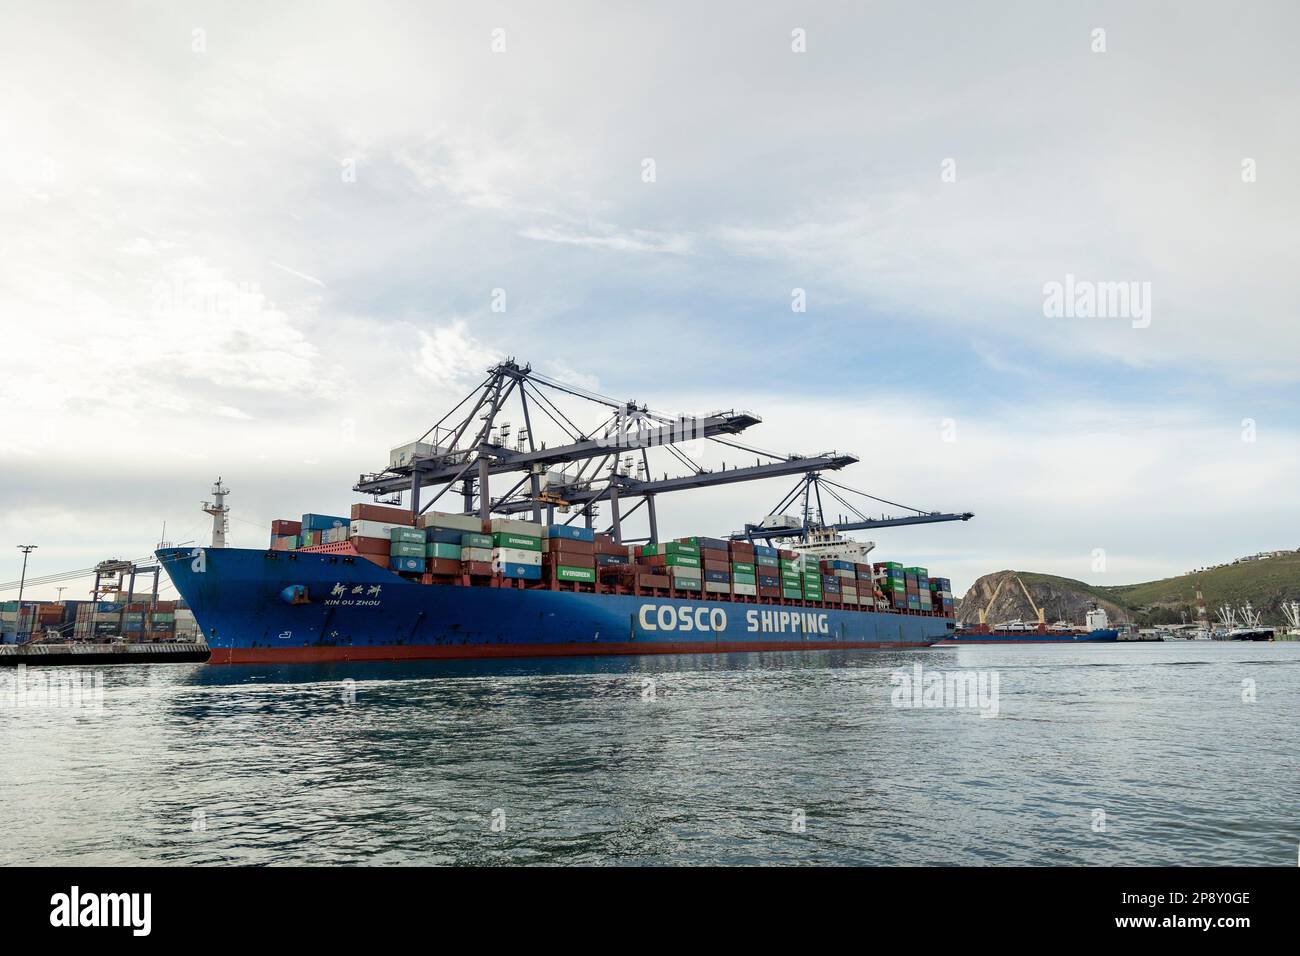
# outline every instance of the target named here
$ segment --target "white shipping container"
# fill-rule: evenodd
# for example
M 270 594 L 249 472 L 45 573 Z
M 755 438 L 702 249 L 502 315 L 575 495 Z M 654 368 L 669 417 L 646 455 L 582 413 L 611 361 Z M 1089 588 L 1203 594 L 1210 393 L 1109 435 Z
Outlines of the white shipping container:
M 855 594 L 847 593 L 842 593 L 842 602 L 853 605 L 860 605 L 860 598 Z
M 490 562 L 493 558 L 493 550 L 489 548 L 463 548 L 461 560 L 467 562 Z
M 543 525 L 536 523 L 522 521 L 511 519 L 492 519 L 491 524 L 492 533 L 505 532 L 538 538 L 542 538 Z
M 756 596 L 757 590 L 757 586 L 753 585 L 737 583 L 732 583 L 732 592 L 737 595 L 752 596 Z
M 372 520 L 358 519 L 350 522 L 348 537 L 353 538 L 358 537 L 382 539 L 386 541 L 391 541 L 391 532 L 393 528 L 407 528 L 407 525 Z
M 392 449 L 390 453 L 390 468 L 405 467 L 411 465 L 415 459 L 430 457 L 436 453 L 437 449 L 435 445 L 422 442 L 414 442 Z
M 537 566 L 542 565 L 542 552 L 526 550 L 501 548 L 492 550 L 491 555 L 493 563 L 512 564 L 521 564 Z
M 482 522 L 480 518 L 474 515 L 444 513 L 435 511 L 426 513 L 417 519 L 417 525 L 422 528 L 430 527 L 474 533 L 482 533 Z

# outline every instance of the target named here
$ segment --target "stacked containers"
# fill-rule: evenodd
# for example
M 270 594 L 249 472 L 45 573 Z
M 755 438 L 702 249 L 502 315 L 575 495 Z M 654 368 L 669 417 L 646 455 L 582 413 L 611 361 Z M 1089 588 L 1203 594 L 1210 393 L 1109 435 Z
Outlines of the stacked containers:
M 460 536 L 461 556 L 461 572 L 471 576 L 490 576 L 492 572 L 492 553 L 494 542 L 492 536 L 481 532 L 462 532 Z
M 804 561 L 796 552 L 782 551 L 779 554 L 779 566 L 781 581 L 781 597 L 788 600 L 802 600 L 804 596 L 803 581 Z
M 404 573 L 423 573 L 426 569 L 426 555 L 425 530 L 411 527 L 391 527 L 390 534 L 389 569 Z
M 902 565 L 896 562 L 875 563 L 873 567 L 887 601 L 891 607 L 901 610 L 907 608 L 907 593 L 905 573 Z
M 722 539 L 701 537 L 694 540 L 699 548 L 704 593 L 727 595 L 732 594 L 732 569 L 728 542 Z
M 400 528 L 411 529 L 411 517 L 409 512 L 401 511 L 399 517 L 391 515 L 378 518 L 372 517 L 355 517 L 350 521 L 348 542 L 359 555 L 383 567 L 389 567 L 392 550 L 393 531 Z M 358 510 L 369 506 L 353 506 L 353 514 L 364 514 Z M 384 509 L 395 513 L 398 509 Z M 420 556 L 423 561 L 423 551 Z
M 858 603 L 861 607 L 871 608 L 875 606 L 873 569 L 870 564 L 857 563 L 853 566 L 857 581 Z
M 471 541 L 478 541 L 479 553 L 470 557 L 483 558 L 482 551 L 487 550 L 488 569 L 486 573 L 490 574 L 491 550 L 482 548 L 482 520 L 472 515 L 432 512 L 421 516 L 419 522 L 423 546 L 429 572 L 437 576 L 452 577 L 464 574 L 465 550 L 464 542 L 467 535 L 478 535 Z
M 542 528 L 543 574 L 546 580 L 563 583 L 594 584 L 596 580 L 595 559 L 595 533 L 589 528 L 554 524 Z
M 837 576 L 835 566 L 838 562 L 831 560 L 822 560 L 819 567 L 824 601 L 833 604 L 843 604 L 843 598 L 841 582 L 841 578 Z
M 754 549 L 757 575 L 757 591 L 759 597 L 768 598 L 781 598 L 780 558 L 778 550 L 767 546 L 756 545 Z
M 299 537 L 302 531 L 302 526 L 300 521 L 285 519 L 277 519 L 272 521 L 270 546 L 272 550 L 292 550 L 297 549 Z
M 757 571 L 755 546 L 748 542 L 738 541 L 730 541 L 729 548 L 732 593 L 739 596 L 752 597 L 757 596 Z
M 543 525 L 508 519 L 493 519 L 489 526 L 493 540 L 492 563 L 493 573 L 508 578 L 526 580 L 540 580 L 542 576 L 542 541 Z
M 309 547 L 336 540 L 347 540 L 348 536 L 349 519 L 344 517 L 319 514 L 303 514 L 300 523 L 301 530 L 298 547 Z M 326 538 L 327 533 L 330 537 Z
M 668 577 L 671 587 L 681 590 L 702 591 L 702 566 L 696 539 L 692 538 L 664 544 L 638 546 L 634 550 L 634 555 L 640 563 Z
M 955 617 L 954 603 L 951 590 L 950 580 L 945 578 L 930 578 L 930 589 L 932 597 L 933 609 L 946 617 Z
M 921 611 L 920 578 L 927 573 L 924 569 L 917 567 L 903 568 L 906 588 L 907 609 L 911 611 Z

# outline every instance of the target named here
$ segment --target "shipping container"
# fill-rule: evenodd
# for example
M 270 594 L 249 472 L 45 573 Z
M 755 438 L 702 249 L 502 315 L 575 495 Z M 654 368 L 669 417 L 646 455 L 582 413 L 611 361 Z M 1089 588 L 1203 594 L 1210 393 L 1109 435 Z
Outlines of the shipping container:
M 350 519 L 346 517 L 318 514 L 303 514 L 301 521 L 301 528 L 303 532 L 310 531 L 320 532 L 336 527 L 346 526 L 350 524 Z
M 543 528 L 542 537 L 546 539 L 558 538 L 594 544 L 595 536 L 594 530 L 581 526 L 553 524 Z
M 493 565 L 493 573 L 510 578 L 529 580 L 541 580 L 541 564 L 531 564 L 494 560 Z
M 495 548 L 492 553 L 493 564 L 503 563 L 510 564 L 522 564 L 534 566 L 540 569 L 542 562 L 542 555 L 540 551 L 536 551 L 514 548 Z
M 435 512 L 426 512 L 418 518 L 416 523 L 418 527 L 426 528 L 430 527 L 457 530 L 462 532 L 483 533 L 483 522 L 478 516 L 470 515 Z
M 537 552 L 540 553 L 542 549 L 542 540 L 539 536 L 522 534 L 510 531 L 494 531 L 492 536 L 494 548 Z
M 555 578 L 560 581 L 570 581 L 586 583 L 595 583 L 597 574 L 593 568 L 558 565 L 555 570 Z
M 387 524 L 406 525 L 412 525 L 412 516 L 410 510 L 368 503 L 356 503 L 351 506 L 350 517 L 351 521 L 362 520 L 374 521 Z

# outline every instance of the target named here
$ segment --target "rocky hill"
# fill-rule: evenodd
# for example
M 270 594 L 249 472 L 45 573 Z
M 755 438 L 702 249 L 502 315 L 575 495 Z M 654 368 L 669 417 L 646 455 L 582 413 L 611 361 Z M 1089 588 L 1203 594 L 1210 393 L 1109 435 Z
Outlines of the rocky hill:
M 1179 622 L 1186 613 L 1188 621 L 1195 619 L 1195 589 L 1199 580 L 1212 621 L 1221 604 L 1239 606 L 1248 600 L 1262 615 L 1264 623 L 1277 626 L 1284 623 L 1281 604 L 1300 599 L 1300 553 L 1289 553 L 1271 558 L 1223 566 L 1163 580 L 1129 585 L 1099 586 L 1059 576 L 1030 572 L 999 571 L 980 577 L 957 603 L 958 621 L 977 624 L 979 608 L 984 608 L 1002 580 L 1007 578 L 989 612 L 989 622 L 996 623 L 1017 619 L 1035 621 L 1035 614 L 1023 591 L 1012 576 L 1017 574 L 1038 606 L 1044 608 L 1048 622 L 1060 619 L 1082 624 L 1087 609 L 1093 606 L 1105 607 L 1112 621 L 1137 623 L 1142 626 Z
M 1059 619 L 1082 624 L 1088 609 L 1099 606 L 1105 609 L 1113 622 L 1126 622 L 1132 620 L 1130 608 L 1107 597 L 1099 589 L 1080 581 L 1030 572 L 1004 570 L 985 575 L 976 580 L 957 605 L 959 623 L 979 624 L 979 609 L 988 608 L 988 622 L 996 624 L 1018 619 L 1033 623 L 1037 617 L 1025 593 L 1016 581 L 1016 575 L 1027 589 L 1035 604 L 1044 610 L 1047 622 L 1051 623 Z M 996 591 L 997 596 L 990 607 L 989 601 Z

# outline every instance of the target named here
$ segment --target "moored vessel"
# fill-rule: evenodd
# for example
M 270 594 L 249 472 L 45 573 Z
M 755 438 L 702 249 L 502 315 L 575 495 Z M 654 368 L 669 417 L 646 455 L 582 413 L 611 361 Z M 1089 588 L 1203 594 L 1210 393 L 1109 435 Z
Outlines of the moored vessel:
M 212 548 L 160 548 L 158 558 L 194 614 L 217 663 L 552 656 L 928 646 L 951 634 L 955 626 L 949 582 L 894 562 L 866 563 L 871 544 L 851 541 L 807 510 L 800 529 L 751 526 L 729 538 L 689 537 L 660 540 L 655 499 L 669 492 L 796 473 L 815 483 L 820 471 L 840 469 L 858 460 L 846 454 L 778 455 L 738 444 L 733 435 L 761 420 L 747 411 L 672 417 L 553 382 L 510 360 L 491 369 L 484 385 L 461 403 L 471 411 L 451 427 L 442 420 L 417 441 L 393 449 L 386 470 L 361 476 L 353 490 L 376 497 L 374 503 L 355 503 L 347 516 L 312 513 L 272 522 L 268 548 L 224 548 L 227 506 L 204 504 L 214 523 Z M 653 479 L 647 453 L 651 448 L 702 439 L 757 454 L 754 466 L 702 468 L 682 477 Z M 597 430 L 580 431 L 553 403 L 540 401 L 539 383 L 615 409 L 613 417 Z M 972 518 L 913 509 L 916 517 L 864 519 L 843 525 L 852 529 Z M 559 444 L 538 442 L 530 410 L 549 414 L 568 438 Z M 511 441 L 509 422 L 496 423 L 506 396 L 518 391 L 525 424 Z M 644 505 L 649 527 L 646 538 L 624 538 L 628 517 Z M 491 496 L 492 477 L 512 471 L 524 475 L 501 497 Z M 461 513 L 430 509 L 448 491 L 465 504 Z M 598 504 L 610 511 L 610 527 L 601 533 L 594 528 Z M 422 505 L 423 488 L 441 489 Z

